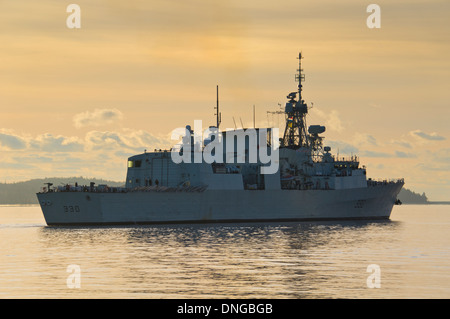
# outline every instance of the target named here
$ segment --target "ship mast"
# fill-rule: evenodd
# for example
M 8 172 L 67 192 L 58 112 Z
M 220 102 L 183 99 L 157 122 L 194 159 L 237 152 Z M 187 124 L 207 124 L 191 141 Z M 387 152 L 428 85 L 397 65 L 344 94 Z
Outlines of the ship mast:
M 301 67 L 301 59 L 303 59 L 302 54 L 300 51 L 299 56 L 297 59 L 299 60 L 299 68 L 297 69 L 298 73 L 295 77 L 295 80 L 299 82 L 298 86 L 299 100 L 299 101 L 302 100 L 302 85 L 301 83 L 305 81 L 305 75 L 303 74 L 303 70 Z
M 297 149 L 303 147 L 309 147 L 308 136 L 306 130 L 306 115 L 308 111 L 307 105 L 302 98 L 302 84 L 305 80 L 305 77 L 301 64 L 302 55 L 300 51 L 298 58 L 299 62 L 298 74 L 295 75 L 295 80 L 299 82 L 298 87 L 298 92 L 292 92 L 286 97 L 290 100 L 286 104 L 285 110 L 286 120 L 286 125 L 283 138 L 282 138 L 280 147 L 284 147 L 293 149 Z M 298 101 L 297 98 L 297 93 L 298 95 Z
M 216 126 L 219 131 L 219 126 L 221 122 L 221 113 L 219 111 L 219 87 L 217 84 L 216 89 L 216 108 L 215 106 L 216 114 Z

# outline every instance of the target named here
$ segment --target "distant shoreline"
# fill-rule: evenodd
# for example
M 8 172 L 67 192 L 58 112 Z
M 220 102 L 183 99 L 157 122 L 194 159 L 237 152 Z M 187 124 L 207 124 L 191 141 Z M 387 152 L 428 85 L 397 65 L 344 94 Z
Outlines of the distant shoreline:
M 431 202 L 423 203 L 403 203 L 400 205 L 450 205 L 450 201 L 429 201 Z M 40 206 L 39 203 L 31 204 L 27 203 L 5 204 L 1 204 L 0 202 L 0 207 L 31 207 L 35 206 L 38 207 Z
M 17 204 L 0 204 L 0 207 L 27 207 L 40 206 L 40 204 L 39 203 L 31 204 L 26 203 L 20 204 L 21 203 Z
M 450 201 L 430 201 L 426 202 L 415 202 L 417 203 L 411 202 L 403 202 L 402 205 L 450 205 Z
M 28 181 L 11 183 L 9 184 L 0 182 L 0 205 L 7 206 L 18 206 L 35 205 L 39 204 L 37 200 L 36 193 L 49 183 L 53 183 L 55 186 L 60 185 L 73 184 L 78 183 L 78 185 L 88 185 L 92 182 L 98 185 L 102 184 L 106 184 L 110 186 L 118 186 L 123 187 L 125 183 L 93 178 L 85 178 L 81 176 L 79 177 L 56 177 L 37 179 L 33 179 Z M 404 205 L 450 205 L 450 201 L 429 201 L 425 193 L 420 194 L 410 190 L 403 188 L 402 189 L 397 197 Z

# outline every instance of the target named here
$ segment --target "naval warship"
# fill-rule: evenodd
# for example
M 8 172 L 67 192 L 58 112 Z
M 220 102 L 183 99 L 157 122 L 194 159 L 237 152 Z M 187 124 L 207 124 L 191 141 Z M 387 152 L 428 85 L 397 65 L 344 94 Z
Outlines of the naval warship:
M 277 138 L 277 129 L 261 128 L 219 131 L 220 117 L 218 99 L 216 108 L 217 124 L 209 127 L 209 138 L 200 139 L 188 124 L 179 143 L 170 150 L 156 150 L 129 157 L 126 181 L 123 187 L 111 187 L 107 185 L 69 185 L 54 187 L 50 182 L 37 195 L 46 222 L 49 226 L 177 223 L 207 223 L 230 222 L 329 220 L 364 219 L 389 219 L 393 206 L 404 183 L 404 179 L 376 180 L 366 177 L 366 167 L 360 165 L 358 156 L 340 157 L 330 154 L 331 148 L 323 145 L 325 127 L 321 125 L 307 125 L 306 121 L 309 107 L 302 98 L 302 83 L 305 79 L 301 62 L 303 57 L 300 52 L 297 72 L 298 89 L 288 95 L 284 110 L 285 120 L 284 132 L 281 138 Z M 260 151 L 259 156 L 253 156 L 254 150 Z M 241 143 L 232 143 L 243 136 Z

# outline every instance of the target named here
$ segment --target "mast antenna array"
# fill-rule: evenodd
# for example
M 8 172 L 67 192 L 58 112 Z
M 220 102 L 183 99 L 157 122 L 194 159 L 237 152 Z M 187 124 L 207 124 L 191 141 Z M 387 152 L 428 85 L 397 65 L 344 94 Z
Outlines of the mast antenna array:
M 284 135 L 281 141 L 281 147 L 296 149 L 303 147 L 309 148 L 309 144 L 308 135 L 306 129 L 306 116 L 308 112 L 308 107 L 302 97 L 302 84 L 305 80 L 305 77 L 301 64 L 302 55 L 300 51 L 298 58 L 299 60 L 298 74 L 295 75 L 295 80 L 299 82 L 298 87 L 298 92 L 293 92 L 287 95 L 288 102 L 287 102 L 285 107 L 286 123 Z M 298 93 L 298 99 L 296 98 Z
M 214 108 L 216 111 L 217 112 L 213 115 L 216 115 L 216 126 L 219 131 L 219 126 L 221 122 L 221 113 L 219 111 L 219 87 L 217 84 L 216 89 L 216 107 Z
M 305 75 L 301 66 L 301 60 L 303 59 L 302 54 L 300 51 L 298 58 L 299 62 L 298 74 L 295 75 L 295 80 L 300 83 L 298 85 L 299 101 L 303 100 L 302 99 L 302 85 L 301 83 L 305 81 Z

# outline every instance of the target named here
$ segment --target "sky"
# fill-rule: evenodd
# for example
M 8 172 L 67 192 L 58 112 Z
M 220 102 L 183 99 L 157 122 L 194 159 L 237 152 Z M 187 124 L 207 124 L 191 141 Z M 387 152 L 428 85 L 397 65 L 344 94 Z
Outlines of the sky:
M 169 140 L 171 131 L 201 119 L 205 127 L 215 124 L 216 85 L 218 85 L 223 129 L 237 126 L 253 127 L 253 104 L 256 111 L 256 125 L 264 127 L 282 125 L 283 117 L 266 112 L 278 111 L 289 93 L 296 90 L 295 74 L 298 67 L 297 53 L 303 53 L 302 65 L 306 78 L 303 87 L 303 97 L 310 107 L 307 125 L 318 124 L 326 126 L 324 143 L 341 156 L 358 155 L 371 178 L 405 178 L 405 187 L 419 193 L 425 192 L 430 200 L 450 200 L 450 58 L 450 2 L 437 0 L 377 1 L 380 11 L 380 28 L 369 28 L 367 24 L 369 2 L 353 0 L 333 1 L 269 0 L 145 0 L 114 1 L 0 0 L 0 182 L 10 183 L 34 178 L 79 176 L 125 181 L 128 156 L 159 148 L 169 148 L 178 142 Z M 65 10 L 71 2 L 80 6 L 80 28 L 69 28 L 66 21 L 72 13 Z

